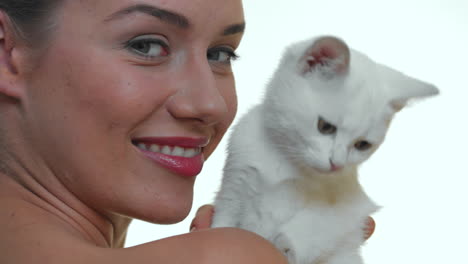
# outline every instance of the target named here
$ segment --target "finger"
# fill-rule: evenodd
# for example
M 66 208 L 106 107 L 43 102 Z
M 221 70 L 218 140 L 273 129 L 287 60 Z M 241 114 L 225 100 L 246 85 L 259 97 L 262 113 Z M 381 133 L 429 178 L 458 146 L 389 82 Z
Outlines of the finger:
M 193 231 L 210 228 L 212 222 L 212 218 L 214 213 L 214 209 L 213 205 L 205 205 L 201 207 L 200 207 L 197 212 L 195 217 L 192 221 L 192 222 L 190 226 L 190 231 L 192 232 Z
M 374 232 L 375 230 L 376 224 L 373 218 L 372 217 L 368 217 L 368 218 L 365 225 L 364 234 L 366 240 L 370 238 Z

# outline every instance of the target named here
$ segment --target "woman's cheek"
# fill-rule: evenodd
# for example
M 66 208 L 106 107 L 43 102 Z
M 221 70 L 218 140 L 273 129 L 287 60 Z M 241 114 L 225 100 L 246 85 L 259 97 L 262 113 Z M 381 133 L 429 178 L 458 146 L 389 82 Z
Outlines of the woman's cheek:
M 237 111 L 238 104 L 236 90 L 233 76 L 232 78 L 228 78 L 224 80 L 221 84 L 223 88 L 220 89 L 221 92 L 228 110 L 226 114 L 222 120 L 217 124 L 216 131 L 216 136 L 211 145 L 209 149 L 207 149 L 206 154 L 206 160 L 216 148 L 219 143 L 232 123 L 236 115 Z
M 237 106 L 238 106 L 236 89 L 234 76 L 233 73 L 228 74 L 230 75 L 220 77 L 218 80 L 218 84 L 219 90 L 221 94 L 224 99 L 227 109 L 228 109 L 226 117 L 224 122 L 228 123 L 228 127 L 233 120 L 237 112 Z
M 157 78 L 154 74 L 150 76 L 141 70 L 135 69 L 130 70 L 126 69 L 116 69 L 108 73 L 106 78 L 104 77 L 96 82 L 94 95 L 92 100 L 100 105 L 101 111 L 106 112 L 106 116 L 111 120 L 120 120 L 120 122 L 139 122 L 155 111 L 163 106 L 165 101 L 173 92 L 167 88 L 169 86 L 164 78 Z M 120 79 L 115 79 L 115 76 L 120 76 Z M 121 74 L 122 71 L 126 74 Z

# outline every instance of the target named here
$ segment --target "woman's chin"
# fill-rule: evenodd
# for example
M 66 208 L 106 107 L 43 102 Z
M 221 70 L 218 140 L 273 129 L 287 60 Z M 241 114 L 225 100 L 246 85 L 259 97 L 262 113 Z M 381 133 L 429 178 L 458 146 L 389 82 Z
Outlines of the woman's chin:
M 191 200 L 190 202 L 180 203 L 171 204 L 166 207 L 158 206 L 157 208 L 153 208 L 149 210 L 145 211 L 141 217 L 137 217 L 135 218 L 156 224 L 174 224 L 183 221 L 189 214 L 191 210 L 192 202 Z

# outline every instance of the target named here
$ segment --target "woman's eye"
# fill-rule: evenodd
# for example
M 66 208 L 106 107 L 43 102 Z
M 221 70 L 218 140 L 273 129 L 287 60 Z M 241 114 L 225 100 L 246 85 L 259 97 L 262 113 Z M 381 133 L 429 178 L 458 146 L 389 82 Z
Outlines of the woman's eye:
M 207 59 L 210 61 L 218 62 L 223 63 L 230 64 L 232 60 L 234 60 L 238 58 L 238 56 L 234 51 L 233 49 L 226 47 L 217 47 L 209 50 L 208 49 L 207 55 Z
M 146 58 L 155 58 L 167 56 L 169 54 L 168 50 L 168 46 L 163 40 L 156 38 L 148 36 L 140 36 L 129 41 L 126 45 L 127 49 L 136 54 L 142 56 Z
M 367 141 L 363 140 L 361 141 L 357 141 L 354 146 L 357 150 L 361 151 L 365 151 L 371 148 L 372 146 L 372 144 Z
M 319 118 L 318 125 L 318 129 L 320 132 L 321 133 L 325 135 L 330 135 L 335 134 L 337 130 L 336 126 L 333 125 L 324 120 L 325 119 Z

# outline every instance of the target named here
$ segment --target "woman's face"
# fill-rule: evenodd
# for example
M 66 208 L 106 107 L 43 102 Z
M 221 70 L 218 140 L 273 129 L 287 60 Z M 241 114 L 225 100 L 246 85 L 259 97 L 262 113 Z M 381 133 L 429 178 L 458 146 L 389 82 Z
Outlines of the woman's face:
M 125 215 L 159 223 L 171 223 L 184 219 L 191 207 L 194 181 L 204 161 L 212 153 L 234 118 L 237 106 L 234 81 L 230 61 L 241 39 L 244 21 L 241 1 L 197 0 L 108 0 L 104 1 L 86 0 L 82 1 L 65 1 L 63 8 L 58 10 L 57 27 L 50 41 L 50 46 L 39 59 L 37 66 L 27 77 L 27 93 L 23 100 L 30 150 L 44 161 L 51 173 L 73 194 L 100 213 Z

